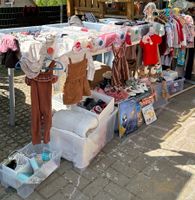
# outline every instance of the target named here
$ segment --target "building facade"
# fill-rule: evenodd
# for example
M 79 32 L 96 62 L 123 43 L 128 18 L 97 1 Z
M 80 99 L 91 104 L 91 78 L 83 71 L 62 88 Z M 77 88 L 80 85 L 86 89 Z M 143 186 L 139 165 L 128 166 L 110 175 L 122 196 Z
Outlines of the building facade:
M 28 6 L 33 5 L 35 5 L 33 1 L 34 0 L 0 0 L 0 7 L 13 7 L 11 6 L 16 7 L 22 7 L 26 5 Z

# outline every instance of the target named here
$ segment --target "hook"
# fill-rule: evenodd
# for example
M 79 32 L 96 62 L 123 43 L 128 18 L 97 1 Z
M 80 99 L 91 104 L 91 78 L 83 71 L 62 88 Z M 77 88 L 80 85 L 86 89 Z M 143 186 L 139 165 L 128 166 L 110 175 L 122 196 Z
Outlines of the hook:
M 63 64 L 59 61 L 57 61 L 49 57 L 47 57 L 46 56 L 45 61 L 49 60 L 50 61 L 55 61 L 55 65 L 58 65 L 59 67 L 50 68 L 45 66 L 44 65 L 42 69 L 49 70 L 63 70 Z
M 21 68 L 20 61 L 18 61 L 15 65 L 15 69 L 18 70 L 22 69 Z
M 59 67 L 55 67 L 52 69 L 57 70 L 63 70 L 63 64 L 61 62 L 57 61 L 54 62 L 58 65 L 59 65 Z

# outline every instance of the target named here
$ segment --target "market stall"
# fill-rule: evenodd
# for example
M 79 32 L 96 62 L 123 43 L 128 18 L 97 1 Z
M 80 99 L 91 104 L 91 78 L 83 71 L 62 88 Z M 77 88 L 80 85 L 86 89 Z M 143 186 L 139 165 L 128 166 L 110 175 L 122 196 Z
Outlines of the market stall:
M 166 105 L 170 96 L 180 93 L 184 90 L 185 53 L 188 48 L 194 47 L 194 25 L 191 16 L 178 13 L 178 10 L 167 9 L 159 11 L 154 3 L 150 3 L 144 8 L 145 21 L 134 21 L 108 18 L 100 20 L 101 23 L 82 22 L 77 16 L 72 16 L 67 24 L 55 24 L 47 26 L 30 27 L 23 29 L 4 30 L 0 37 L 1 43 L 0 48 L 3 64 L 11 70 L 10 79 L 11 104 L 10 109 L 13 118 L 14 110 L 13 69 L 23 70 L 26 76 L 25 83 L 31 87 L 32 143 L 11 158 L 21 162 L 21 166 L 25 166 L 28 159 L 27 173 L 19 168 L 9 175 L 10 162 L 3 162 L 3 167 L 0 171 L 2 184 L 16 188 L 19 195 L 25 197 L 32 193 L 35 187 L 59 166 L 59 158 L 62 157 L 73 162 L 76 167 L 82 169 L 87 167 L 91 161 L 114 136 L 115 131 L 119 137 L 124 137 L 138 129 L 144 122 L 147 126 L 157 120 L 155 109 Z M 57 94 L 52 96 L 53 88 Z M 102 70 L 105 64 L 109 68 Z M 44 169 L 51 169 L 45 174 Z M 11 162 L 12 169 L 16 166 Z M 98 55 L 103 56 L 100 61 Z M 29 187 L 30 183 L 34 187 Z M 29 189 L 24 192 L 25 188 Z

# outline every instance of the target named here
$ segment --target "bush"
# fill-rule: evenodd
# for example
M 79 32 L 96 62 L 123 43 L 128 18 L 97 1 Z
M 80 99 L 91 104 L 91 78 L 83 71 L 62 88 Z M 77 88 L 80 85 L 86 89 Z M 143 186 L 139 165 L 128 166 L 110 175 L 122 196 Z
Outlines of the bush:
M 36 0 L 35 2 L 37 6 L 58 6 L 64 4 L 62 5 L 66 4 L 67 0 Z

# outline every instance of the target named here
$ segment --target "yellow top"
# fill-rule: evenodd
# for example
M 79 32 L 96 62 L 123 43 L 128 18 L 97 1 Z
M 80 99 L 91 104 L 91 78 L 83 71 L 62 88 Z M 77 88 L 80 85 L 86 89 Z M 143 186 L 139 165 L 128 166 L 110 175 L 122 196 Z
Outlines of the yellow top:
M 173 8 L 173 14 L 178 15 L 180 14 L 180 9 L 178 8 Z

